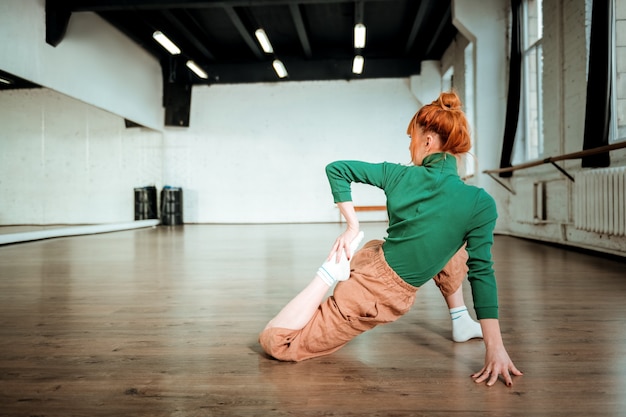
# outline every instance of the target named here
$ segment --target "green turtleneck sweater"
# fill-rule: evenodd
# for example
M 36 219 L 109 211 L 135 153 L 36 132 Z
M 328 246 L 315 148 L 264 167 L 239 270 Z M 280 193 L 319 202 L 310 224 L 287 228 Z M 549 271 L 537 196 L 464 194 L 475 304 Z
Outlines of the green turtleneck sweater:
M 497 213 L 494 200 L 485 190 L 463 183 L 457 172 L 456 158 L 450 154 L 438 153 L 426 156 L 422 166 L 408 166 L 391 163 L 369 163 L 357 161 L 338 161 L 327 165 L 326 170 L 335 203 L 352 201 L 350 183 L 355 182 L 370 184 L 385 191 L 389 224 L 383 248 L 386 261 L 399 276 L 411 285 L 419 287 L 440 272 L 453 255 L 467 242 L 468 264 L 468 278 L 471 285 L 475 311 L 478 319 L 498 318 L 497 288 L 492 264 L 491 249 Z

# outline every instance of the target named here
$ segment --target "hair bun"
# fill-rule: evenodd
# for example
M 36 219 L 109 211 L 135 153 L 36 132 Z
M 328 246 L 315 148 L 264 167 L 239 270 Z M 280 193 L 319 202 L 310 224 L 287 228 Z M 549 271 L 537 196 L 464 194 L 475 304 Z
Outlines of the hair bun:
M 462 104 L 460 99 L 454 91 L 449 91 L 440 93 L 439 97 L 430 104 L 424 106 L 418 110 L 411 120 L 407 129 L 407 134 L 411 136 L 416 129 L 420 129 L 424 132 L 432 132 L 438 135 L 442 142 L 441 151 L 455 154 L 462 154 L 471 150 L 471 141 L 468 121 L 462 109 Z
M 449 109 L 454 110 L 461 109 L 461 103 L 460 99 L 456 93 L 452 92 L 442 92 L 436 102 L 440 106 L 445 109 Z

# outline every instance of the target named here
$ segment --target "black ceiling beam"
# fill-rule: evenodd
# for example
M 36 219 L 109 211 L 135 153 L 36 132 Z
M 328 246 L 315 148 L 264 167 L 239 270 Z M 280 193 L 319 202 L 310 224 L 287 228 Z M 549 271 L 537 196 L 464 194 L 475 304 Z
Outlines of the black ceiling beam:
M 312 57 L 312 52 L 306 29 L 304 24 L 299 6 L 299 4 L 289 4 L 290 11 L 297 33 L 305 55 L 308 59 Z
M 260 61 L 264 56 L 263 52 L 249 33 L 249 32 L 245 25 L 233 7 L 228 6 L 223 8 L 245 42 L 249 47 L 254 54 Z
M 428 46 L 425 50 L 424 56 L 429 56 L 436 43 L 440 38 L 442 33 L 451 19 L 451 5 L 446 10 L 446 11 L 442 19 L 439 20 L 437 28 L 431 38 L 431 40 Z
M 204 29 L 200 23 L 194 15 L 185 10 L 184 11 L 185 15 L 186 13 L 186 18 L 190 20 L 193 24 L 195 26 L 195 30 L 200 33 L 207 38 L 207 34 Z M 213 60 L 215 59 L 212 53 L 209 54 L 211 55 L 210 59 Z
M 293 4 L 294 0 L 183 0 L 179 1 L 173 0 L 66 0 L 62 3 L 71 11 L 108 11 L 162 9 L 167 8 L 204 8 L 243 7 L 270 6 L 276 6 Z M 310 4 L 353 3 L 355 0 L 297 0 L 296 3 L 304 5 Z M 365 2 L 396 2 L 399 0 L 361 0 Z
M 200 41 L 175 15 L 170 11 L 164 10 L 162 12 L 165 18 L 175 26 L 177 30 L 184 34 L 185 36 L 196 49 L 208 59 L 214 60 L 214 56 L 209 49 L 205 47 L 203 42 Z
M 419 31 L 420 27 L 422 27 L 428 10 L 428 1 L 420 1 L 419 7 L 412 25 L 411 30 L 406 43 L 405 50 L 405 54 L 408 54 L 413 47 Z
M 364 20 L 364 4 L 363 0 L 359 0 L 355 2 L 355 24 L 360 23 L 365 23 Z

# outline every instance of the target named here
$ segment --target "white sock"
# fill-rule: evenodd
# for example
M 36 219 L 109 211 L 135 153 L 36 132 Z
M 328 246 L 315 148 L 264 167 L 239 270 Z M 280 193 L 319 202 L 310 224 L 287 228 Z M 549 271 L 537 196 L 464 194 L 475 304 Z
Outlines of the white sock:
M 326 263 L 325 263 L 318 269 L 317 273 L 317 277 L 318 276 L 330 287 L 334 285 L 337 281 L 328 271 L 325 267 Z
M 450 313 L 452 321 L 452 339 L 456 342 L 464 342 L 474 338 L 483 338 L 482 331 L 479 323 L 473 320 L 468 311 L 466 306 L 462 306 L 450 309 Z
M 350 262 L 347 258 L 342 248 L 341 253 L 340 261 L 336 263 L 336 258 L 334 254 L 331 260 L 324 262 L 317 272 L 317 274 L 329 287 L 333 285 L 338 281 L 344 281 L 350 278 Z M 364 232 L 360 231 L 350 244 L 350 251 L 353 257 L 358 247 L 364 236 Z

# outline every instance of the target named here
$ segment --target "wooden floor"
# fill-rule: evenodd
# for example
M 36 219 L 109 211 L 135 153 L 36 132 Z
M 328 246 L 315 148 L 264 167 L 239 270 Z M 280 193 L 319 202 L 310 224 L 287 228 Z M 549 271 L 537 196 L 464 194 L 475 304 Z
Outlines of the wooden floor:
M 513 416 L 626 416 L 626 264 L 510 237 L 497 236 L 494 254 L 500 289 L 501 321 L 505 343 L 513 360 L 526 375 L 516 378 L 511 389 L 501 383 L 490 388 L 473 383 L 469 375 L 482 366 L 484 351 L 482 340 L 459 344 L 450 341 L 450 316 L 436 288 L 430 283 L 420 290 L 413 310 L 398 321 L 362 335 L 333 355 L 296 364 L 273 361 L 261 353 L 256 337 L 267 321 L 310 280 L 341 229 L 339 224 L 316 225 L 218 226 L 206 225 L 153 228 L 79 237 L 47 240 L 0 247 L 0 416 Z M 385 224 L 365 223 L 366 239 L 382 237 Z

